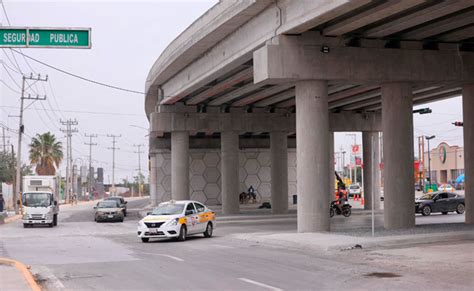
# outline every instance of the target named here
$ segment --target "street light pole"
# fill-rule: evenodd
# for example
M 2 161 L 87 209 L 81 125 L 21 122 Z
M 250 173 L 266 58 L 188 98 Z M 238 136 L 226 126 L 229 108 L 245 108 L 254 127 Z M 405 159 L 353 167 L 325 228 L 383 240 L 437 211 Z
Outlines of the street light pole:
M 432 186 L 431 175 L 431 167 L 430 163 L 431 159 L 430 154 L 430 140 L 436 137 L 437 136 L 433 135 L 431 136 L 426 136 L 426 137 L 428 144 L 428 176 L 429 184 L 429 188 L 430 190 Z

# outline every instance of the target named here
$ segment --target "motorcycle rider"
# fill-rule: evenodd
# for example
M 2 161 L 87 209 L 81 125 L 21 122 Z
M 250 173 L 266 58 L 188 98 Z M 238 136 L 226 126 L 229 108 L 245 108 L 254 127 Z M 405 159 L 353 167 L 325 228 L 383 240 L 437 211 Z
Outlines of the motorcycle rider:
M 336 177 L 338 181 L 338 186 L 337 184 L 338 190 L 338 198 L 337 202 L 339 202 L 336 204 L 340 213 L 342 213 L 342 208 L 345 202 L 346 200 L 347 202 L 347 193 L 345 184 L 337 173 L 336 171 Z

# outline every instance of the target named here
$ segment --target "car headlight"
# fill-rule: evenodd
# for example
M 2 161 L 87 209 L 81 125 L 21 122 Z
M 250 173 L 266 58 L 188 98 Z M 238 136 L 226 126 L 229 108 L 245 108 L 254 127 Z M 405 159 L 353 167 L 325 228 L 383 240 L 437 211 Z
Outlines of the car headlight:
M 28 219 L 28 214 L 24 213 L 26 214 L 23 214 L 23 219 L 26 220 Z
M 178 224 L 179 218 L 176 218 L 171 220 L 165 225 L 170 226 L 176 226 Z
M 141 219 L 138 223 L 138 227 L 144 227 L 145 225 L 143 221 Z

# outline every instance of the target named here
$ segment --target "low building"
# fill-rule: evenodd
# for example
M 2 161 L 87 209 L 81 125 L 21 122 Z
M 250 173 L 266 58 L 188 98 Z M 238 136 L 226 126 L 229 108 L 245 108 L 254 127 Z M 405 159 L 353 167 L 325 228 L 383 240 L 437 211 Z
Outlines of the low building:
M 464 148 L 456 145 L 451 146 L 445 142 L 441 142 L 436 148 L 431 149 L 430 153 L 431 161 L 431 178 L 434 183 L 440 184 L 445 183 L 449 183 L 454 185 L 456 178 L 460 175 L 464 173 Z M 425 154 L 425 165 L 426 177 L 428 177 L 428 151 Z

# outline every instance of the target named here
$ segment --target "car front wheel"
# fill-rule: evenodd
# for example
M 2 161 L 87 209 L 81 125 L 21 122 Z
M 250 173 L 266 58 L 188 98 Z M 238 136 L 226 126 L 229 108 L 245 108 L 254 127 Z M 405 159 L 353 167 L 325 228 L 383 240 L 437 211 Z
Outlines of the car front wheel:
M 149 241 L 149 238 L 141 238 L 142 242 L 145 243 Z
M 424 206 L 422 209 L 422 215 L 425 216 L 429 216 L 431 213 L 431 208 L 428 206 Z
M 179 235 L 178 237 L 178 241 L 184 241 L 186 240 L 187 232 L 186 226 L 182 225 L 180 229 Z
M 465 208 L 464 204 L 460 203 L 461 204 L 458 204 L 456 208 L 456 212 L 459 214 L 463 214 L 465 210 Z

